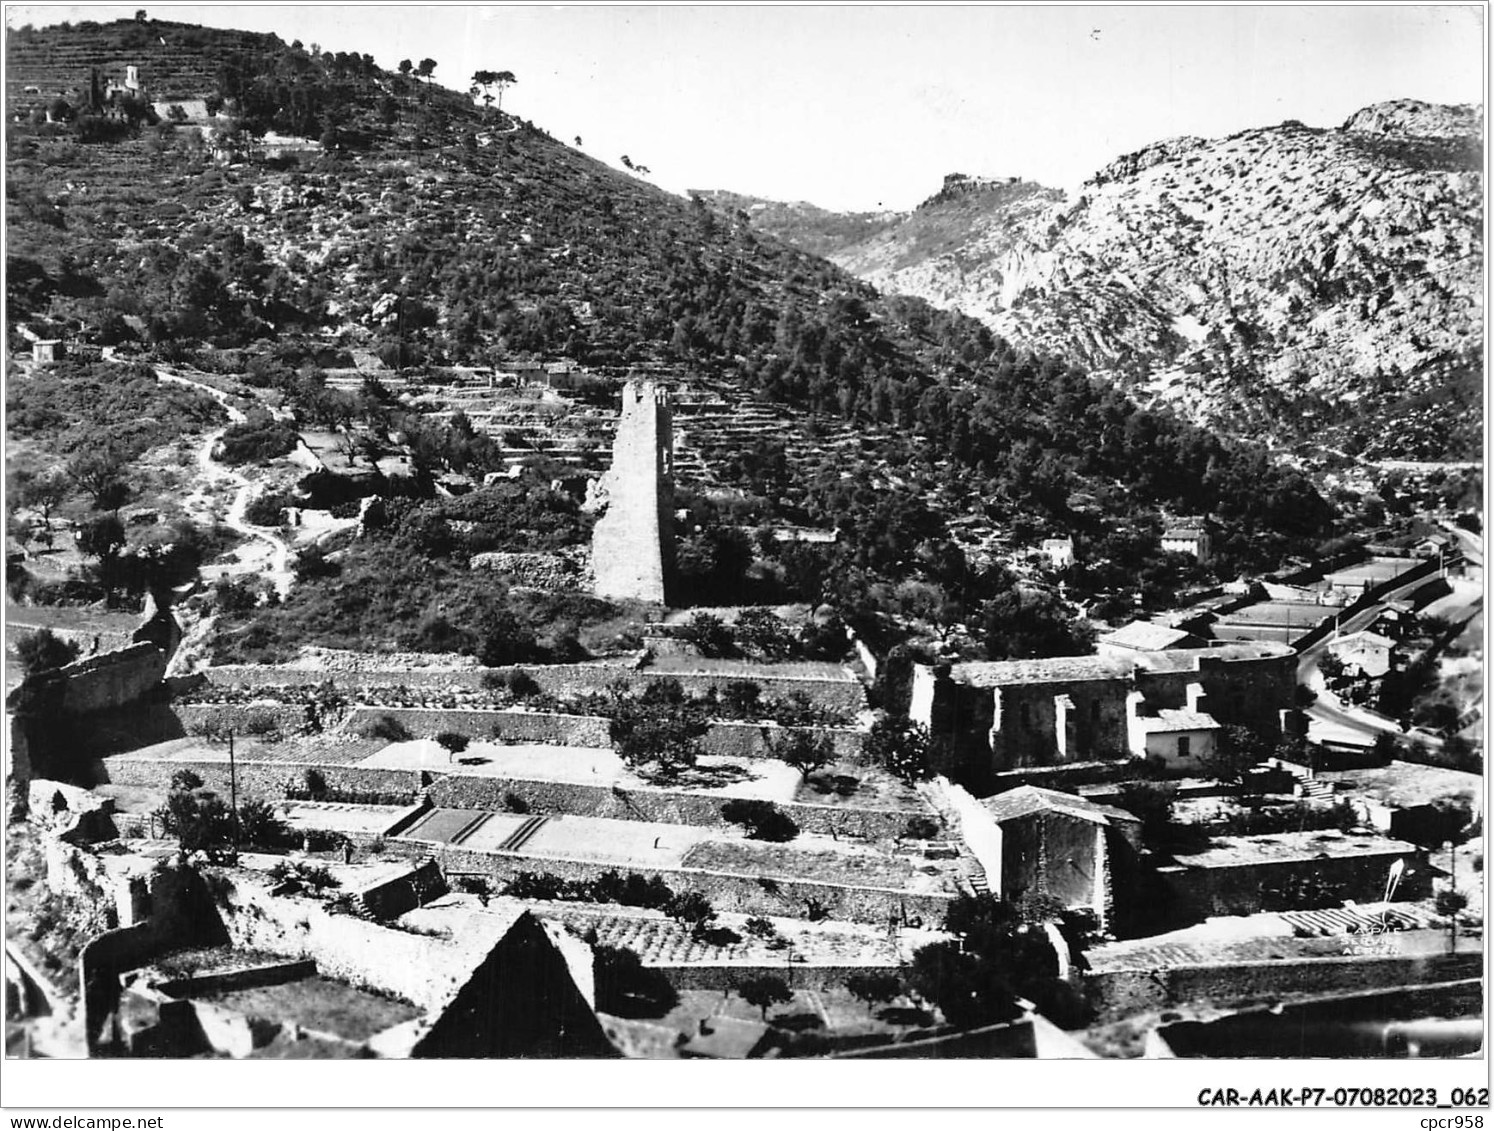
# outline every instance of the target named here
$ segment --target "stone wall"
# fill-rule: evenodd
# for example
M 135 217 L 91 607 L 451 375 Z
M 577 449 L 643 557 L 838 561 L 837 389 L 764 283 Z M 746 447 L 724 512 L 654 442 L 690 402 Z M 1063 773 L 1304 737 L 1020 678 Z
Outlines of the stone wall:
M 646 686 L 649 681 L 675 679 L 690 694 L 703 694 L 713 688 L 719 689 L 736 680 L 745 680 L 759 685 L 764 699 L 783 699 L 795 692 L 802 693 L 817 707 L 851 718 L 868 707 L 864 686 L 853 678 L 834 680 L 776 675 L 746 669 L 738 673 L 727 674 L 656 671 L 645 668 L 636 673 L 638 679 L 628 681 L 634 686 Z
M 731 674 L 677 673 L 640 668 L 641 658 L 624 661 L 590 664 L 517 665 L 493 668 L 328 670 L 267 665 L 226 665 L 205 669 L 210 684 L 227 687 L 319 686 L 330 681 L 341 692 L 355 698 L 359 689 L 406 687 L 416 694 L 482 690 L 485 677 L 502 678 L 519 672 L 533 679 L 543 693 L 562 699 L 604 692 L 619 681 L 631 690 L 640 690 L 656 680 L 675 679 L 688 691 L 697 695 L 739 679 L 758 683 L 766 699 L 783 698 L 795 691 L 804 693 L 817 707 L 853 716 L 867 707 L 864 687 L 853 678 L 830 680 L 770 674 L 770 669 L 758 672 L 748 668 Z
M 84 658 L 125 648 L 133 643 L 133 630 L 92 631 L 51 625 L 50 630 L 54 636 L 79 647 L 79 655 Z M 7 622 L 5 627 L 12 646 L 21 640 L 43 631 L 43 626 Z
M 287 788 L 304 789 L 306 770 L 314 769 L 323 776 L 330 790 L 352 792 L 416 795 L 429 778 L 423 779 L 420 771 L 300 762 L 265 762 L 239 759 L 236 764 L 235 773 L 240 798 L 284 799 Z M 227 761 L 192 759 L 148 759 L 119 755 L 98 761 L 97 781 L 108 783 L 165 789 L 169 787 L 172 775 L 181 769 L 190 769 L 202 778 L 206 787 L 228 797 L 230 789 L 230 769 Z
M 435 864 L 427 861 L 417 864 L 392 876 L 386 876 L 375 882 L 349 892 L 359 904 L 378 920 L 389 920 L 416 908 L 447 891 L 445 880 Z
M 564 715 L 515 710 L 358 707 L 351 712 L 344 729 L 355 734 L 381 716 L 388 715 L 403 725 L 416 737 L 429 738 L 446 731 L 458 732 L 474 739 L 495 738 L 507 744 L 536 744 L 598 748 L 607 748 L 611 746 L 607 720 L 596 716 Z
M 1244 1001 L 1257 1001 L 1287 994 L 1321 994 L 1480 977 L 1484 968 L 1482 952 L 1397 956 L 1362 955 L 1222 963 L 1195 966 L 1177 965 L 1086 973 L 1082 986 L 1085 996 L 1097 1012 L 1096 1023 L 1103 1023 L 1141 1012 L 1159 1012 L 1176 1007 L 1207 1003 L 1224 1006 Z
M 1303 892 L 1330 892 L 1331 901 L 1371 902 L 1383 899 L 1389 870 L 1397 860 L 1404 860 L 1406 870 L 1395 894 L 1399 900 L 1413 900 L 1430 894 L 1432 874 L 1424 853 L 1404 844 L 1402 852 L 1393 847 L 1403 842 L 1387 841 L 1385 852 L 1371 856 L 1327 856 L 1277 860 L 1263 859 L 1230 867 L 1167 866 L 1156 870 L 1174 894 L 1180 909 L 1201 917 L 1253 914 L 1262 911 L 1286 910 L 1303 905 Z
M 11 695 L 10 706 L 21 713 L 39 715 L 81 715 L 116 707 L 137 701 L 160 684 L 166 669 L 167 655 L 152 644 L 141 643 L 85 658 L 27 680 Z
M 475 739 L 496 738 L 507 744 L 543 744 L 601 749 L 612 748 L 607 720 L 598 716 L 565 715 L 509 709 L 457 709 L 360 707 L 352 711 L 344 729 L 354 734 L 382 715 L 387 715 L 402 723 L 415 737 L 432 737 L 444 731 L 454 731 Z M 750 723 L 715 722 L 701 741 L 702 750 L 709 754 L 745 758 L 771 757 L 765 734 L 776 738 L 801 730 Z M 865 735 L 863 731 L 844 727 L 814 729 L 830 738 L 837 757 L 852 762 L 860 755 Z
M 728 798 L 652 788 L 625 789 L 576 783 L 471 775 L 435 770 L 423 771 L 298 762 L 269 762 L 239 759 L 235 768 L 239 797 L 284 800 L 288 789 L 304 790 L 306 770 L 314 769 L 322 775 L 330 791 L 427 797 L 433 806 L 503 811 L 511 797 L 521 800 L 535 814 L 563 814 L 728 828 L 719 811 Z M 906 809 L 880 809 L 779 802 L 778 808 L 792 818 L 802 831 L 870 839 L 889 839 L 904 835 L 910 818 L 931 813 L 925 805 Z M 205 787 L 228 797 L 231 779 L 227 762 L 195 759 L 144 759 L 121 755 L 102 760 L 100 782 L 167 789 L 174 773 L 187 768 L 201 776 Z
M 369 989 L 393 993 L 421 1007 L 432 1009 L 457 992 L 458 980 L 450 975 L 452 944 L 444 939 L 399 931 L 346 915 L 330 914 L 318 900 L 273 897 L 252 883 L 241 883 L 228 895 L 225 919 L 230 941 L 237 947 L 313 960 L 321 974 Z
M 473 554 L 468 565 L 475 571 L 488 571 L 506 575 L 512 584 L 550 591 L 579 591 L 589 589 L 591 578 L 576 554 L 525 552 L 495 552 Z
M 842 987 L 849 978 L 870 972 L 898 973 L 899 965 L 890 955 L 884 963 L 869 961 L 852 966 L 777 961 L 757 963 L 646 963 L 659 971 L 676 990 L 735 990 L 748 981 L 765 976 L 780 978 L 792 989 L 822 990 Z
M 886 925 L 892 918 L 914 926 L 941 923 L 954 894 L 918 894 L 881 888 L 848 886 L 808 880 L 773 879 L 771 891 L 756 877 L 688 868 L 643 870 L 645 875 L 658 876 L 677 892 L 697 891 L 708 897 L 718 912 L 804 917 L 807 901 L 815 900 L 825 907 L 830 918 Z M 390 846 L 417 844 L 422 854 L 432 851 L 446 876 L 469 874 L 505 881 L 521 871 L 550 873 L 569 880 L 593 880 L 617 866 L 603 863 L 552 858 L 539 859 L 508 853 L 479 851 L 405 841 L 398 837 L 389 839 Z
M 203 727 L 210 725 L 220 730 L 231 730 L 238 736 L 267 733 L 267 728 L 287 733 L 295 733 L 303 727 L 306 721 L 305 709 L 303 705 L 267 702 L 250 704 L 177 704 L 171 708 L 179 720 L 183 731 L 188 734 L 200 733 Z
M 534 814 L 558 814 L 710 827 L 732 827 L 721 815 L 721 807 L 730 799 L 661 789 L 628 789 L 572 783 L 450 775 L 438 775 L 426 792 L 432 804 L 440 807 L 503 810 L 510 797 L 522 800 Z M 803 832 L 869 839 L 890 839 L 905 835 L 911 817 L 931 815 L 925 807 L 897 810 L 777 802 L 776 807 L 793 820 Z
M 1126 680 L 1101 679 L 1047 683 L 1011 685 L 995 689 L 970 689 L 969 698 L 975 701 L 980 692 L 988 702 L 981 704 L 981 715 L 989 727 L 992 771 L 1126 757 L 1129 748 Z

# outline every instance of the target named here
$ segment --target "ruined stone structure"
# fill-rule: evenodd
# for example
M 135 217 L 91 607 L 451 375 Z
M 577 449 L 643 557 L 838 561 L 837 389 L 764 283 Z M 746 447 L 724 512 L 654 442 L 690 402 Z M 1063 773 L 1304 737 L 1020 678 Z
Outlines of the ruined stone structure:
M 638 600 L 667 605 L 674 578 L 673 511 L 673 447 L 671 402 L 667 391 L 649 382 L 629 382 L 623 387 L 621 412 L 614 444 L 612 465 L 599 484 L 607 507 L 594 528 L 592 550 L 595 593 L 600 597 Z
M 954 759 L 950 772 L 964 775 L 1147 756 L 1147 736 L 1162 729 L 1153 722 L 1182 711 L 1197 715 L 1200 728 L 1213 730 L 1213 724 L 1240 725 L 1271 735 L 1280 734 L 1283 712 L 1293 709 L 1296 675 L 1296 653 L 1284 645 L 1264 643 L 1211 648 L 964 664 L 938 668 L 915 666 L 910 715 L 950 742 Z

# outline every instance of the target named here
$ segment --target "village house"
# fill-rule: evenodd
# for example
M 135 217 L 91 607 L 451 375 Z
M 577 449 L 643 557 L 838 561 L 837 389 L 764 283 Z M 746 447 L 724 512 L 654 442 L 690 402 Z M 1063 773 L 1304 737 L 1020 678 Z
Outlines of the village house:
M 1045 539 L 1041 545 L 1041 551 L 1049 560 L 1051 568 L 1058 571 L 1066 570 L 1074 564 L 1075 558 L 1074 543 L 1071 537 Z
M 910 716 L 950 743 L 951 774 L 981 775 L 1021 768 L 1062 766 L 1073 763 L 1147 757 L 1147 725 L 1159 736 L 1168 733 L 1161 723 L 1145 724 L 1142 720 L 1162 718 L 1163 709 L 1201 715 L 1218 725 L 1243 725 L 1273 737 L 1281 732 L 1284 713 L 1294 709 L 1296 654 L 1284 644 L 1256 643 L 1207 648 L 914 667 Z M 1188 719 L 1190 725 L 1174 733 L 1190 740 L 1184 756 L 1193 758 L 1195 739 L 1204 747 L 1213 728 L 1201 719 Z M 1170 757 L 1179 757 L 1176 739 Z
M 1396 642 L 1375 632 L 1366 630 L 1341 637 L 1328 645 L 1328 652 L 1344 664 L 1346 672 L 1373 679 L 1381 678 L 1396 667 L 1398 658 L 1398 646 Z
M 1140 821 L 1129 812 L 1072 795 L 1032 786 L 1022 786 L 979 802 L 1000 831 L 1001 873 L 992 886 L 1001 898 L 1013 902 L 1040 896 L 1055 900 L 1067 908 L 1091 910 L 1101 924 L 1107 922 L 1114 906 L 1114 858 L 1119 854 L 1132 854 L 1140 849 Z
M 1186 554 L 1195 558 L 1201 563 L 1207 563 L 1212 555 L 1210 535 L 1202 524 L 1185 524 L 1171 527 L 1164 531 L 1161 540 L 1161 548 L 1166 552 Z

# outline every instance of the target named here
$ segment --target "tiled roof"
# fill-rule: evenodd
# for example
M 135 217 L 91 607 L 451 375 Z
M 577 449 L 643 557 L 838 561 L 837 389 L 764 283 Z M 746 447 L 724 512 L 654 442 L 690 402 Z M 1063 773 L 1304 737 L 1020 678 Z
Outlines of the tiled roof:
M 1147 621 L 1133 621 L 1128 624 L 1099 638 L 1100 643 L 1140 650 L 1163 650 L 1182 641 L 1193 639 L 1192 633 Z
M 1139 720 L 1143 733 L 1168 733 L 1220 729 L 1221 725 L 1211 716 L 1205 713 L 1178 709 L 1161 709 L 1156 717 L 1144 717 Z
M 1081 797 L 1033 786 L 1021 786 L 982 801 L 981 805 L 994 816 L 998 823 L 1042 812 L 1057 812 L 1097 824 L 1108 826 L 1112 820 L 1136 822 L 1137 818 L 1125 810 L 1098 804 Z

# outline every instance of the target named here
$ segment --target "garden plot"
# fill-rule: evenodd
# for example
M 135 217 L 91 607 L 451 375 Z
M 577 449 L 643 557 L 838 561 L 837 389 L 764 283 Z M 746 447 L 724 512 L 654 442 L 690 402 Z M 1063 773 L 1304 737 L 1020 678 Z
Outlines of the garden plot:
M 540 817 L 475 810 L 437 808 L 400 835 L 404 838 L 480 851 L 513 851 L 528 856 L 590 861 L 630 868 L 678 868 L 689 850 L 709 837 L 722 835 L 720 830 L 660 823 L 565 816 Z
M 720 756 L 703 755 L 695 767 L 667 784 L 650 780 L 635 772 L 610 749 L 538 744 L 509 745 L 473 740 L 460 755 L 451 753 L 429 738 L 390 744 L 358 764 L 370 768 L 438 771 L 457 775 L 508 780 L 559 782 L 634 790 L 661 787 L 726 798 L 748 798 L 791 803 L 800 789 L 800 773 L 783 763 L 766 760 L 739 761 Z
M 612 750 L 544 744 L 505 745 L 475 740 L 459 755 L 449 752 L 432 739 L 416 739 L 390 744 L 358 764 L 371 768 L 414 770 L 433 770 L 470 776 L 509 779 L 544 780 L 600 785 L 622 784 L 628 769 Z
M 325 802 L 297 802 L 286 803 L 281 814 L 282 820 L 293 830 L 299 832 L 312 830 L 371 835 L 383 834 L 407 807 Z

